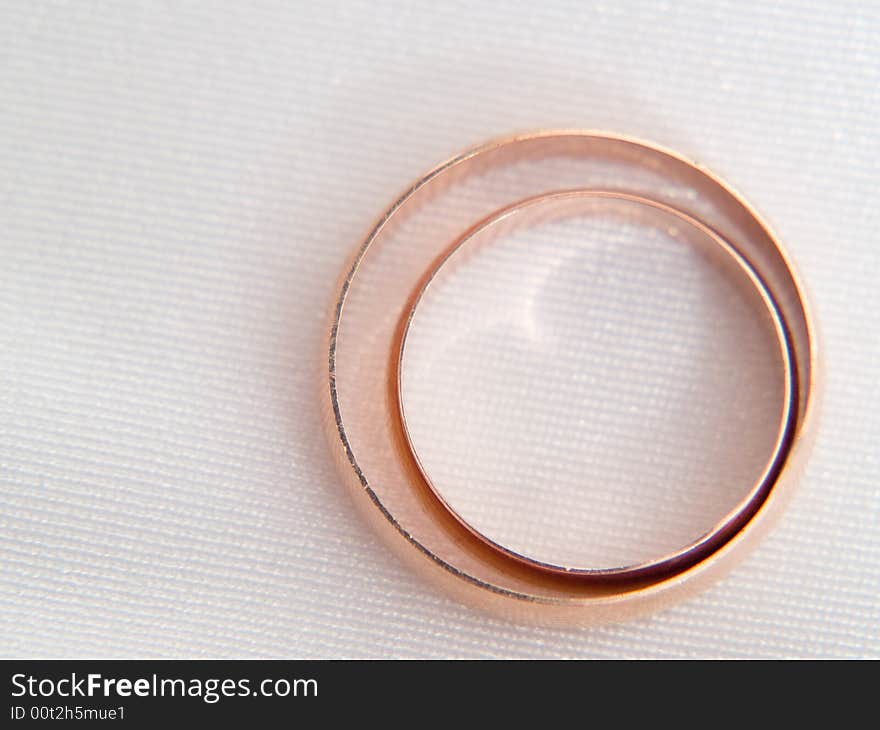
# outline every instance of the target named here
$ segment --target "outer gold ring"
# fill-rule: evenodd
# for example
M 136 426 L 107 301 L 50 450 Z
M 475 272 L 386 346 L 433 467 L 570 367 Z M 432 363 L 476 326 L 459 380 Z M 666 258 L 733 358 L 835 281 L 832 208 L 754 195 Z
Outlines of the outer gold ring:
M 322 389 L 326 408 L 328 432 L 342 475 L 365 514 L 406 560 L 464 600 L 515 619 L 558 623 L 621 619 L 681 598 L 723 574 L 767 531 L 791 496 L 816 427 L 818 348 L 812 316 L 800 283 L 788 257 L 769 227 L 742 197 L 708 170 L 656 145 L 616 135 L 589 131 L 553 131 L 522 135 L 486 144 L 443 163 L 412 185 L 381 217 L 345 269 L 331 316 L 327 379 Z M 787 445 L 774 471 L 759 489 L 763 495 L 716 544 L 658 569 L 631 571 L 612 581 L 539 569 L 491 547 L 462 525 L 429 490 L 408 446 L 397 406 L 397 370 L 402 328 L 419 276 L 403 282 L 388 278 L 387 261 L 392 254 L 406 253 L 394 236 L 422 207 L 450 188 L 526 161 L 565 157 L 584 167 L 578 187 L 606 189 L 648 199 L 690 219 L 730 245 L 765 288 L 785 335 L 792 378 Z M 640 173 L 623 189 L 597 183 L 600 164 L 611 163 L 636 167 Z M 422 248 L 400 259 L 402 268 L 417 266 L 422 276 L 449 239 L 429 255 Z M 367 329 L 363 317 L 379 294 L 387 306 Z M 467 228 L 494 211 L 489 208 L 458 229 Z
M 406 442 L 426 484 L 442 504 L 473 534 L 497 550 L 536 568 L 569 575 L 577 574 L 586 579 L 629 579 L 670 575 L 698 562 L 725 542 L 749 520 L 767 496 L 787 455 L 794 429 L 798 398 L 789 333 L 776 304 L 764 283 L 745 258 L 715 232 L 682 211 L 662 203 L 626 193 L 591 190 L 571 190 L 536 196 L 516 203 L 493 214 L 464 233 L 443 253 L 418 286 L 402 325 L 395 375 L 399 417 Z M 584 205 L 599 200 L 627 201 L 663 213 L 682 225 L 682 230 L 702 235 L 730 258 L 758 294 L 771 319 L 776 336 L 784 375 L 783 405 L 777 434 L 771 454 L 758 478 L 740 502 L 699 538 L 675 551 L 640 563 L 613 568 L 584 568 L 536 560 L 495 541 L 475 527 L 448 502 L 420 458 L 408 426 L 402 384 L 402 373 L 408 336 L 414 316 L 429 289 L 440 273 L 456 255 L 466 249 L 487 244 L 497 237 L 532 225 L 575 215 L 585 210 Z

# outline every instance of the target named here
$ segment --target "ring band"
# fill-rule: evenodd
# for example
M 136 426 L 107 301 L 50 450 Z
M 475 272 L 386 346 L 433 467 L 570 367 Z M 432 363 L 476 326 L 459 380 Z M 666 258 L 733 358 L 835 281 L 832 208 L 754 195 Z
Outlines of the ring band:
M 768 227 L 743 198 L 706 169 L 655 145 L 611 134 L 582 131 L 550 131 L 495 141 L 447 161 L 416 182 L 382 215 L 345 270 L 331 316 L 327 381 L 323 387 L 329 436 L 343 476 L 366 515 L 403 557 L 466 601 L 515 619 L 582 623 L 623 618 L 681 598 L 725 573 L 772 524 L 790 497 L 816 428 L 818 345 L 811 313 L 791 262 Z M 576 163 L 577 188 L 602 188 L 651 201 L 684 215 L 729 244 L 763 284 L 786 337 L 791 379 L 789 428 L 776 467 L 761 488 L 763 499 L 750 505 L 710 549 L 686 553 L 686 559 L 620 575 L 613 581 L 596 581 L 595 576 L 538 569 L 499 551 L 474 535 L 432 495 L 408 448 L 396 397 L 402 321 L 412 303 L 413 287 L 448 244 L 427 236 L 415 243 L 400 234 L 444 193 L 512 171 L 518 164 L 563 159 Z M 469 228 L 501 207 L 491 200 L 468 200 L 466 206 L 450 215 L 448 225 Z M 627 185 L 602 177 L 607 165 L 632 167 L 635 172 Z M 521 190 L 515 199 L 528 198 L 547 191 Z M 388 273 L 391 260 L 405 275 Z
M 789 334 L 776 305 L 761 279 L 742 255 L 716 233 L 685 213 L 668 205 L 626 193 L 590 190 L 571 190 L 541 195 L 516 203 L 493 214 L 467 231 L 444 252 L 419 285 L 402 323 L 395 375 L 399 416 L 405 440 L 426 484 L 441 503 L 474 535 L 496 549 L 515 559 L 538 568 L 568 575 L 578 574 L 587 579 L 629 579 L 649 576 L 654 578 L 678 572 L 708 555 L 745 524 L 758 508 L 771 488 L 780 467 L 784 463 L 791 440 L 797 403 L 797 394 Z M 784 373 L 784 396 L 779 428 L 772 452 L 759 477 L 744 498 L 718 522 L 696 540 L 680 549 L 657 558 L 616 568 L 588 568 L 557 564 L 535 559 L 513 550 L 493 539 L 472 524 L 448 501 L 437 487 L 419 455 L 407 422 L 402 383 L 402 375 L 408 335 L 416 312 L 433 282 L 454 257 L 467 249 L 483 245 L 514 231 L 585 212 L 585 205 L 603 200 L 623 201 L 657 211 L 672 219 L 685 231 L 698 232 L 733 260 L 760 297 L 771 318 L 779 347 Z

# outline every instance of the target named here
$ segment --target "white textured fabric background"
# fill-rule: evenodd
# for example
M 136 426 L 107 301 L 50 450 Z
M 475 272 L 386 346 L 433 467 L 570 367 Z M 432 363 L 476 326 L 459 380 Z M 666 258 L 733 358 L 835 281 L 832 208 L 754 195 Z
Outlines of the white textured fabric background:
M 620 2 L 475 3 L 271 2 L 237 3 L 84 2 L 0 2 L 0 654 L 8 656 L 443 657 L 880 656 L 880 399 L 876 387 L 880 347 L 877 195 L 880 184 L 880 9 L 861 2 Z M 375 216 L 413 177 L 464 147 L 512 130 L 566 126 L 606 128 L 653 139 L 703 161 L 742 189 L 765 212 L 790 248 L 813 294 L 824 336 L 828 377 L 822 432 L 801 490 L 776 532 L 726 580 L 689 602 L 636 622 L 592 629 L 556 630 L 510 625 L 453 603 L 409 573 L 370 533 L 339 486 L 319 424 L 316 375 L 324 361 L 323 321 L 340 266 Z

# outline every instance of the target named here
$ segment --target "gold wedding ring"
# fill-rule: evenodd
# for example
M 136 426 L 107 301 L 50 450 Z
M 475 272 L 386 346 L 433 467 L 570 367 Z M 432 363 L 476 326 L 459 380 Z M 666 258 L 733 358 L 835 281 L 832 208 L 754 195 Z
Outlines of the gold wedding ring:
M 492 142 L 453 158 L 418 180 L 381 216 L 344 271 L 331 317 L 327 379 L 323 387 L 329 436 L 342 476 L 370 520 L 406 560 L 464 600 L 511 618 L 552 623 L 584 623 L 619 619 L 678 600 L 723 574 L 766 532 L 790 497 L 807 454 L 816 421 L 818 356 L 815 326 L 800 282 L 775 235 L 742 197 L 705 168 L 652 144 L 612 134 L 587 131 L 548 131 Z M 690 240 L 714 246 L 729 258 L 766 308 L 776 335 L 784 375 L 781 417 L 772 453 L 758 479 L 738 505 L 696 540 L 672 552 L 641 562 L 610 569 L 541 561 L 493 541 L 453 508 L 423 465 L 407 427 L 406 404 L 400 386 L 409 326 L 422 298 L 444 266 L 466 248 L 483 245 L 518 228 L 582 213 L 598 203 L 629 206 L 667 219 Z M 521 173 L 524 163 L 559 175 L 556 189 L 533 189 L 535 176 Z

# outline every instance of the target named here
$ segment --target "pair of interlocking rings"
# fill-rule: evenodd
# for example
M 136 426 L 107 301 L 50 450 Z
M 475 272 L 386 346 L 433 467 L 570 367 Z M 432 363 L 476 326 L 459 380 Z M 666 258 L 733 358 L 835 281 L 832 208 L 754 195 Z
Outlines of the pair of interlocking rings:
M 677 600 L 725 573 L 771 525 L 789 498 L 807 454 L 817 418 L 818 348 L 814 323 L 799 279 L 774 233 L 743 197 L 705 168 L 659 146 L 618 135 L 588 131 L 545 131 L 494 141 L 446 161 L 416 182 L 381 216 L 344 271 L 331 316 L 327 378 L 323 385 L 328 431 L 343 476 L 373 524 L 408 561 L 449 588 L 458 598 L 515 619 L 583 623 L 621 618 Z M 439 272 L 460 252 L 518 228 L 589 213 L 598 202 L 646 212 L 715 246 L 732 261 L 762 302 L 775 331 L 783 374 L 782 412 L 770 459 L 741 502 L 696 540 L 667 555 L 612 569 L 541 562 L 503 546 L 481 533 L 443 499 L 420 460 L 408 430 L 401 388 L 401 370 L 411 318 Z M 552 166 L 559 188 L 550 191 L 532 189 L 536 176 L 523 173 L 522 165 Z

